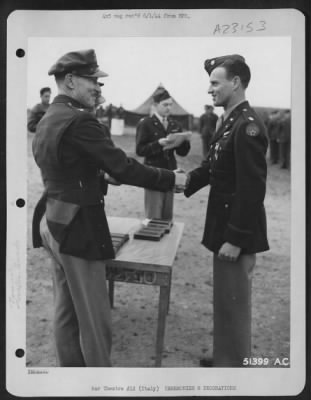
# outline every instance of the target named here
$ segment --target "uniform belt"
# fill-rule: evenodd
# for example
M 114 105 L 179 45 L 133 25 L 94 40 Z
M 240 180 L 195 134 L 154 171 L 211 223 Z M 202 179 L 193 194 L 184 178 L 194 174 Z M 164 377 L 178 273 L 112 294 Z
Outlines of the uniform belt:
M 75 190 L 80 189 L 85 189 L 99 185 L 99 180 L 97 179 L 88 180 L 84 179 L 76 179 L 78 180 L 70 181 L 61 181 L 45 180 L 45 185 L 48 191 L 51 190 L 61 190 L 67 189 L 65 190 L 71 189 Z

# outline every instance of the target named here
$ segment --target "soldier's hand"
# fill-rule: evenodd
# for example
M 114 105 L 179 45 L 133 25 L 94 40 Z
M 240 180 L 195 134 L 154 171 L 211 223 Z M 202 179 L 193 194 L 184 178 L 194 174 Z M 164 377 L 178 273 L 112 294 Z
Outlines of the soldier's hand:
M 241 250 L 241 248 L 233 245 L 227 242 L 223 244 L 218 253 L 218 258 L 225 261 L 235 262 L 238 258 L 240 254 Z

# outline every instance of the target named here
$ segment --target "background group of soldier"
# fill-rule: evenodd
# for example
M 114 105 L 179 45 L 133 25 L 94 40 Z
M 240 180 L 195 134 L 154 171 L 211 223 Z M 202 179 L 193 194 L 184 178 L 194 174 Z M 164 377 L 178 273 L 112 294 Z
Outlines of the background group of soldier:
M 273 110 L 265 116 L 264 121 L 266 125 L 269 138 L 269 157 L 271 164 L 280 164 L 281 169 L 290 169 L 291 135 L 291 114 L 289 109 L 284 110 Z M 198 123 L 198 130 L 202 138 L 202 148 L 203 158 L 205 158 L 209 147 L 209 143 L 215 132 L 218 117 L 214 112 L 214 107 L 211 105 L 204 105 L 205 112 L 200 116 Z M 28 120 L 28 130 L 34 133 L 38 123 L 46 111 L 49 105 L 51 94 L 51 88 L 45 87 L 40 90 L 41 102 L 37 104 L 30 110 Z M 116 107 L 111 104 L 104 108 L 101 103 L 96 110 L 96 116 L 100 123 L 106 123 L 109 129 L 111 128 L 111 122 L 112 118 L 122 119 L 124 116 L 124 110 L 122 106 Z
M 287 109 L 283 110 L 274 110 L 270 112 L 264 120 L 267 129 L 269 140 L 269 157 L 271 164 L 278 164 L 279 162 L 281 168 L 286 169 L 290 168 L 291 131 L 291 115 L 290 110 Z M 210 105 L 204 105 L 205 112 L 200 116 L 198 128 L 202 138 L 203 159 L 206 157 L 210 142 L 216 129 L 216 125 L 218 117 L 213 111 L 214 107 Z

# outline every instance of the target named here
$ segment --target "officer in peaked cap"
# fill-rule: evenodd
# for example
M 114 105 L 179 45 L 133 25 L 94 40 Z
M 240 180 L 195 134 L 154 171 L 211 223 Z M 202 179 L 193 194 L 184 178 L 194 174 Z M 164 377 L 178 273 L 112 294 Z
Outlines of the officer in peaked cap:
M 103 173 L 118 182 L 163 191 L 171 190 L 176 185 L 184 186 L 187 175 L 162 169 L 142 165 L 114 145 L 107 128 L 99 124 L 93 113 L 101 92 L 98 78 L 108 76 L 98 66 L 94 49 L 66 53 L 51 68 L 48 73 L 55 76 L 58 94 L 39 123 L 33 143 L 33 155 L 42 175 L 45 191 L 34 212 L 33 225 L 33 241 L 34 247 L 44 246 L 51 255 L 55 302 L 54 330 L 58 364 L 65 367 L 111 367 L 110 355 L 111 347 L 111 322 L 110 305 L 106 285 L 105 259 L 115 258 L 115 254 L 107 221 L 103 196 L 105 192 L 101 180 Z
M 215 134 L 210 143 L 208 154 L 201 166 L 189 173 L 185 194 L 187 198 L 206 185 L 211 185 L 208 202 L 205 227 L 202 244 L 214 253 L 213 260 L 214 297 L 213 302 L 214 311 L 213 350 L 213 358 L 200 360 L 200 366 L 231 367 L 243 367 L 243 361 L 251 356 L 251 292 L 252 276 L 255 265 L 256 254 L 269 249 L 267 238 L 266 219 L 264 204 L 267 171 L 266 156 L 268 141 L 264 124 L 246 100 L 245 92 L 250 80 L 250 70 L 242 56 L 235 54 L 206 60 L 204 66 L 210 77 L 209 93 L 212 97 L 214 105 L 223 107 L 224 113 L 219 119 Z
M 67 73 L 71 73 L 86 77 L 92 78 L 96 78 L 107 77 L 108 74 L 100 70 L 97 61 L 96 55 L 94 49 L 85 50 L 70 52 L 66 54 L 59 58 L 53 66 L 48 70 L 48 75 L 59 75 Z

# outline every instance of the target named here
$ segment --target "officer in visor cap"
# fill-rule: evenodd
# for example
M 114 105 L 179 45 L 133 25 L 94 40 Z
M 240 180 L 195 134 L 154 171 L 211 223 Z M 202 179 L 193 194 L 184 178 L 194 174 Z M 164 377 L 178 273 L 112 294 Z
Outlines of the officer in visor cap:
M 55 76 L 58 94 L 37 126 L 37 132 L 33 142 L 33 155 L 42 175 L 45 191 L 34 212 L 33 225 L 33 239 L 34 247 L 44 246 L 51 256 L 55 303 L 54 331 L 58 364 L 64 367 L 111 367 L 110 353 L 111 349 L 111 316 L 106 284 L 105 260 L 115 257 L 110 233 L 105 213 L 104 192 L 101 178 L 105 172 L 109 184 L 109 177 L 118 182 L 161 191 L 171 190 L 175 185 L 178 190 L 184 189 L 186 178 L 185 174 L 158 168 L 145 166 L 130 158 L 112 142 L 107 128 L 99 123 L 91 111 L 97 104 L 101 91 L 97 79 L 108 75 L 99 68 L 94 49 L 66 53 L 51 68 L 48 73 Z
M 108 74 L 100 70 L 97 61 L 96 55 L 94 49 L 85 50 L 70 52 L 66 54 L 57 60 L 55 64 L 48 70 L 48 75 L 55 75 L 55 76 L 67 73 L 78 74 L 76 75 L 92 78 L 96 78 L 107 77 Z
M 215 134 L 211 140 L 207 157 L 199 167 L 189 173 L 185 192 L 186 198 L 209 184 L 211 188 L 209 194 L 205 226 L 202 244 L 214 253 L 213 260 L 213 278 L 214 282 L 213 297 L 214 318 L 213 341 L 213 359 L 201 359 L 200 365 L 204 367 L 243 367 L 243 359 L 251 357 L 251 288 L 253 271 L 255 266 L 256 254 L 269 249 L 267 237 L 266 218 L 264 203 L 267 171 L 266 156 L 268 141 L 264 124 L 246 100 L 245 92 L 250 80 L 250 71 L 243 57 L 239 55 L 230 55 L 206 60 L 204 66 L 210 77 L 209 93 L 212 97 L 214 105 L 224 107 L 224 112 L 217 123 Z

